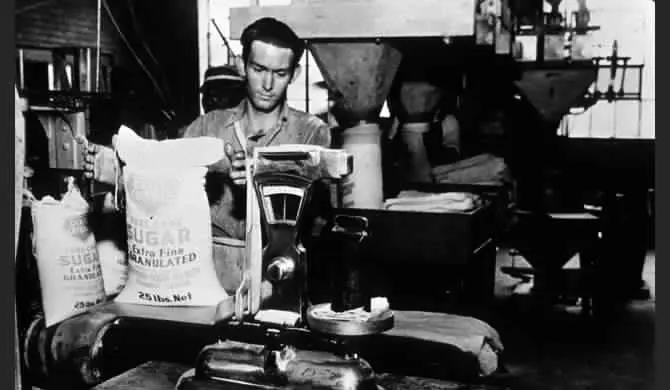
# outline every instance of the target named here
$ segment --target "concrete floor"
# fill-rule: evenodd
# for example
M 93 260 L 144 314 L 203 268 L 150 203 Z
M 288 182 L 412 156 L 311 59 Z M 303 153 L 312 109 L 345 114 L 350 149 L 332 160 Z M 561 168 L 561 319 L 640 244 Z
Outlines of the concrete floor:
M 528 283 L 523 283 L 500 272 L 499 266 L 511 265 L 512 259 L 505 250 L 501 250 L 498 259 L 496 290 L 497 299 L 494 308 L 486 320 L 499 330 L 506 349 L 503 358 L 508 369 L 513 389 L 574 390 L 621 390 L 652 389 L 654 385 L 655 289 L 655 256 L 653 252 L 648 253 L 643 275 L 651 291 L 651 299 L 630 302 L 622 313 L 607 320 L 599 320 L 582 316 L 578 306 L 559 306 L 540 316 L 529 308 Z M 578 257 L 565 266 L 571 268 L 578 265 Z M 516 256 L 516 265 L 523 265 L 524 260 Z

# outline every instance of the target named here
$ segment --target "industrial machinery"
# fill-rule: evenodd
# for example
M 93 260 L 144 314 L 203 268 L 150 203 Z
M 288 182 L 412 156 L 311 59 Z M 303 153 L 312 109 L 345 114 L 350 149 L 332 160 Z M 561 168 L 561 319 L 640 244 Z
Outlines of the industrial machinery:
M 554 33 L 565 20 L 552 13 L 545 24 L 540 3 L 472 0 L 357 1 L 317 0 L 295 1 L 289 5 L 230 8 L 230 38 L 238 39 L 244 27 L 259 17 L 273 16 L 289 24 L 306 42 L 328 86 L 342 149 L 353 158 L 353 167 L 343 158 L 344 152 L 304 149 L 256 149 L 255 184 L 248 195 L 251 236 L 241 283 L 234 296 L 214 308 L 160 308 L 108 303 L 46 330 L 37 319 L 24 338 L 24 362 L 31 371 L 92 387 L 144 361 L 179 362 L 193 368 L 172 384 L 182 389 L 319 387 L 328 388 L 374 388 L 378 385 L 364 345 L 384 346 L 398 321 L 384 300 L 372 299 L 389 291 L 371 289 L 370 279 L 385 279 L 384 269 L 395 267 L 394 280 L 414 280 L 403 292 L 417 295 L 421 286 L 443 291 L 444 272 L 425 272 L 431 266 L 449 264 L 464 268 L 467 277 L 462 290 L 480 305 L 492 294 L 496 244 L 495 209 L 500 190 L 481 186 L 461 187 L 435 186 L 434 191 L 465 191 L 491 194 L 493 200 L 468 213 L 418 213 L 381 210 L 385 196 L 382 169 L 382 147 L 385 129 L 378 117 L 384 103 L 394 101 L 390 108 L 403 122 L 400 131 L 412 148 L 416 182 L 426 184 L 421 136 L 437 109 L 435 102 L 450 91 L 440 79 L 422 79 L 414 46 L 435 48 L 430 53 L 459 70 L 467 70 L 473 63 L 503 65 L 498 75 L 509 88 L 499 92 L 535 114 L 525 127 L 540 131 L 512 135 L 515 140 L 531 135 L 517 147 L 526 151 L 510 165 L 521 166 L 544 152 L 533 142 L 556 136 L 557 123 L 573 106 L 582 104 L 598 68 L 591 59 L 547 60 L 543 37 L 538 59 L 531 64 L 519 63 L 518 24 L 538 25 L 540 35 Z M 334 210 L 319 248 L 309 244 L 302 229 L 314 181 L 321 177 L 343 179 L 343 199 Z M 574 37 L 591 29 L 584 13 L 575 15 Z M 526 184 L 539 176 L 532 172 L 515 171 Z M 326 274 L 331 286 L 312 281 L 313 274 Z M 389 355 L 382 358 L 405 362 L 419 357 Z M 412 348 L 412 337 L 400 349 L 392 352 L 403 355 Z M 463 90 L 477 82 L 465 71 Z M 208 27 L 217 15 L 202 11 Z M 373 276 L 366 271 L 371 267 L 381 270 Z M 330 160 L 336 170 L 323 169 Z M 542 255 L 533 266 L 542 267 Z M 542 25 L 535 20 L 542 13 Z M 328 256 L 323 253 L 341 248 Z
M 502 270 L 516 276 L 534 275 L 534 291 L 545 307 L 562 296 L 568 297 L 567 303 L 580 298 L 584 313 L 591 313 L 594 297 L 606 299 L 616 294 L 607 285 L 624 285 L 611 276 L 611 271 L 635 260 L 611 255 L 607 238 L 612 232 L 612 221 L 620 218 L 621 209 L 613 199 L 631 191 L 619 180 L 611 181 L 602 161 L 597 156 L 609 155 L 608 149 L 615 148 L 625 153 L 625 140 L 589 140 L 571 139 L 562 125 L 566 116 L 583 113 L 601 102 L 637 101 L 641 108 L 643 64 L 634 63 L 630 57 L 621 56 L 618 41 L 611 42 L 611 55 L 591 55 L 586 49 L 591 39 L 591 33 L 601 28 L 590 24 L 590 12 L 585 1 L 578 1 L 576 10 L 569 15 L 557 12 L 561 1 L 550 1 L 551 12 L 544 12 L 539 1 L 517 10 L 518 21 L 516 36 L 520 38 L 531 36 L 536 38 L 535 58 L 520 61 L 521 77 L 515 83 L 519 93 L 528 103 L 525 109 L 516 103 L 517 111 L 526 116 L 513 122 L 517 134 L 512 133 L 512 151 L 510 160 L 517 184 L 515 223 L 506 238 L 507 244 L 518 250 L 533 268 L 513 267 Z M 580 265 L 577 286 L 568 287 L 562 267 L 579 253 Z M 626 157 L 626 163 L 613 164 L 620 173 L 640 170 L 653 165 L 639 157 Z M 628 143 L 635 151 L 635 156 L 648 156 L 648 151 L 633 141 Z M 589 147 L 593 161 L 583 157 Z M 626 82 L 627 77 L 637 80 L 637 85 Z M 648 185 L 634 183 L 631 187 Z M 591 169 L 588 165 L 600 167 Z
M 92 183 L 83 182 L 83 155 L 80 144 L 75 140 L 79 137 L 89 138 L 95 133 L 99 133 L 107 125 L 104 111 L 109 109 L 111 100 L 111 78 L 112 58 L 92 48 L 61 47 L 52 50 L 37 63 L 45 65 L 44 74 L 38 74 L 49 80 L 48 85 L 38 85 L 34 82 L 29 82 L 27 73 L 28 63 L 36 63 L 28 59 L 37 56 L 27 49 L 18 49 L 18 64 L 19 74 L 18 87 L 20 95 L 29 102 L 26 112 L 27 149 L 26 164 L 38 177 L 28 181 L 36 195 L 60 195 L 64 187 L 63 178 L 67 176 L 75 177 L 84 191 L 89 192 L 92 188 Z M 32 72 L 30 76 L 37 78 Z M 99 131 L 91 131 L 95 127 Z
M 493 49 L 489 55 L 511 53 L 510 15 L 502 1 L 484 10 L 478 0 L 456 0 L 445 6 L 442 0 L 422 0 L 415 2 L 373 0 L 369 2 L 349 1 L 298 2 L 289 6 L 238 8 L 231 10 L 231 38 L 238 38 L 243 27 L 259 16 L 274 16 L 286 22 L 306 41 L 336 100 L 333 112 L 342 128 L 343 150 L 353 158 L 354 166 L 344 170 L 341 157 L 335 157 L 338 170 L 298 170 L 299 175 L 255 170 L 257 207 L 256 238 L 265 235 L 266 244 L 254 248 L 237 294 L 214 308 L 155 308 L 109 302 L 46 330 L 38 318 L 24 336 L 24 364 L 43 382 L 75 389 L 75 384 L 93 386 L 116 374 L 137 364 L 138 360 L 178 360 L 178 355 L 192 366 L 195 354 L 199 354 L 192 377 L 185 376 L 180 385 L 221 381 L 279 385 L 292 383 L 319 384 L 337 388 L 373 387 L 374 373 L 361 352 L 361 344 L 371 336 L 382 346 L 385 341 L 373 337 L 392 328 L 395 319 L 386 302 L 368 289 L 370 275 L 361 264 L 368 257 L 361 247 L 382 221 L 350 212 L 355 209 L 380 209 L 383 201 L 380 148 L 382 129 L 377 120 L 403 56 L 395 41 L 421 38 L 442 45 L 459 38 Z M 298 230 L 312 181 L 321 176 L 344 178 L 342 208 L 336 208 L 326 240 L 343 248 L 330 264 L 306 259 Z M 467 249 L 456 249 L 459 263 L 467 263 L 473 251 L 491 259 L 492 240 L 477 227 L 491 211 L 483 207 L 483 213 L 431 216 L 443 226 L 456 225 L 450 242 L 468 241 Z M 329 155 L 311 152 L 257 150 L 258 157 L 274 169 L 291 164 L 301 167 L 315 158 L 324 163 Z M 310 302 L 309 270 L 333 269 L 334 283 L 319 301 Z M 167 332 L 171 343 L 144 344 Z M 257 374 L 239 377 L 240 362 L 247 360 L 243 371 Z M 434 370 L 435 375 L 446 372 L 443 365 Z M 335 378 L 324 380 L 323 375 L 335 372 Z M 218 345 L 215 340 L 231 340 Z M 312 370 L 303 375 L 300 370 Z
M 292 388 L 299 386 L 310 388 L 361 389 L 376 389 L 374 374 L 369 364 L 360 358 L 347 339 L 382 332 L 392 327 L 394 317 L 388 306 L 379 308 L 373 307 L 370 296 L 362 297 L 361 280 L 355 280 L 358 270 L 353 262 L 339 259 L 337 267 L 346 275 L 340 279 L 334 290 L 347 295 L 342 299 L 334 299 L 327 304 L 311 305 L 307 294 L 308 284 L 307 258 L 298 234 L 304 210 L 310 199 L 310 188 L 314 180 L 342 176 L 350 171 L 352 165 L 347 162 L 346 154 L 336 151 L 311 151 L 303 146 L 291 151 L 290 147 L 281 146 L 255 149 L 256 161 L 253 178 L 267 239 L 261 258 L 249 257 L 249 281 L 247 315 L 237 313 L 235 322 L 227 324 L 224 334 L 229 340 L 205 347 L 200 353 L 194 370 L 185 374 L 180 380 L 178 389 L 227 388 L 233 384 L 241 388 L 254 388 L 260 385 L 276 388 Z M 234 334 L 244 331 L 247 322 L 264 329 L 266 344 L 251 344 L 240 341 Z M 349 235 L 353 245 L 365 235 L 365 230 L 346 229 L 341 220 L 334 228 L 334 232 Z M 306 339 L 318 344 L 319 334 L 323 335 L 321 343 L 335 342 L 335 348 L 306 350 Z M 236 306 L 246 299 L 243 291 L 238 290 Z M 253 280 L 260 275 L 262 280 Z

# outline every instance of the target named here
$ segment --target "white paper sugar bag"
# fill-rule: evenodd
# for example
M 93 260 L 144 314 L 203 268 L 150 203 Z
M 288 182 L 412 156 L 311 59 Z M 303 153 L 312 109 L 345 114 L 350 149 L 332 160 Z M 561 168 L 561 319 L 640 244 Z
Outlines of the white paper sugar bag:
M 213 253 L 210 210 L 204 186 L 207 165 L 217 162 L 224 156 L 223 141 L 212 137 L 163 141 L 144 140 L 127 128 L 122 128 L 119 132 L 116 145 L 119 157 L 127 164 L 123 170 L 123 182 L 125 191 L 129 270 L 128 281 L 115 301 L 164 306 L 207 306 L 220 304 L 227 296 L 217 277 L 212 257 Z
M 88 218 L 89 206 L 71 179 L 67 191 L 60 201 L 48 196 L 40 200 L 34 200 L 31 207 L 33 223 L 33 244 L 38 266 L 38 271 L 41 287 L 46 326 L 50 326 L 105 301 L 105 295 L 101 270 L 94 236 L 89 227 Z

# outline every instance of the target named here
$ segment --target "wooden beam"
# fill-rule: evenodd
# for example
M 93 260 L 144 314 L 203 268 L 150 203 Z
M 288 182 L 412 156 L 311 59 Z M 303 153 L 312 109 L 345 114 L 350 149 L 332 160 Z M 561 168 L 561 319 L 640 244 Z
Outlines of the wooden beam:
M 25 100 L 19 97 L 18 91 L 15 86 L 15 209 L 15 239 L 14 262 L 17 259 L 18 241 L 23 201 L 25 163 L 25 126 L 24 113 L 27 105 Z M 17 320 L 18 314 L 16 303 L 16 295 L 14 295 L 14 322 L 15 360 L 15 389 L 21 389 L 21 369 Z
M 423 37 L 441 37 L 470 36 L 474 34 L 474 17 L 476 0 L 370 0 L 365 2 L 356 0 L 301 2 L 285 6 L 230 8 L 230 31 L 232 39 L 239 39 L 244 28 L 255 20 L 262 17 L 273 17 L 287 23 L 303 39 L 330 39 Z

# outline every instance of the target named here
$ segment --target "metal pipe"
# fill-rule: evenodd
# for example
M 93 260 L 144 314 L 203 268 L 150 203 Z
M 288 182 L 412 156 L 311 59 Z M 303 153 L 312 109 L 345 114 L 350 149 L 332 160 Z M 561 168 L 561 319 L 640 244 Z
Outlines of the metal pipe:
M 309 75 L 310 70 L 309 65 L 309 58 L 310 54 L 308 50 L 305 54 L 305 106 L 305 110 L 306 112 L 310 112 L 309 108 L 310 104 L 310 96 L 309 89 L 310 91 L 309 78 L 310 80 Z M 305 41 L 305 45 L 307 46 L 307 41 Z
M 537 31 L 536 52 L 536 63 L 539 65 L 544 63 L 545 51 L 545 24 L 543 6 L 544 4 L 544 0 L 536 0 L 538 7 L 536 15 L 537 15 L 536 24 Z
M 18 49 L 19 71 L 19 90 L 22 91 L 25 89 L 24 68 L 25 64 L 24 63 L 24 50 L 22 49 Z
M 637 69 L 639 69 L 639 74 L 638 81 L 639 79 L 638 88 L 639 97 L 638 118 L 638 138 L 642 138 L 642 112 L 644 101 L 642 97 L 643 75 L 643 68 L 641 67 Z
M 101 57 L 101 7 L 102 9 L 101 2 L 103 0 L 97 0 L 97 24 L 96 47 L 96 58 L 95 81 L 95 93 L 99 92 L 100 86 L 100 79 Z

